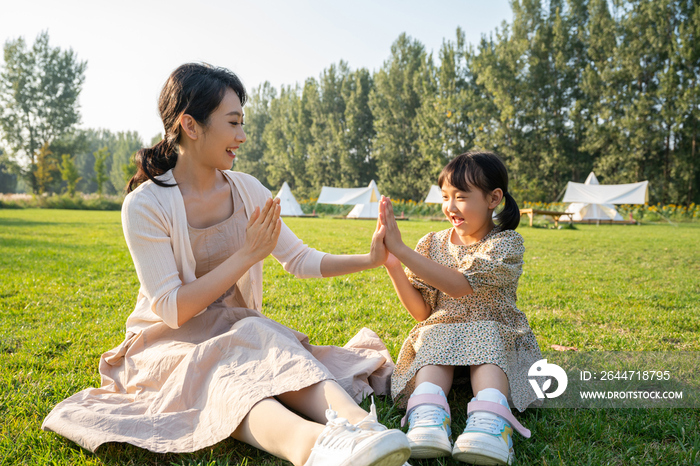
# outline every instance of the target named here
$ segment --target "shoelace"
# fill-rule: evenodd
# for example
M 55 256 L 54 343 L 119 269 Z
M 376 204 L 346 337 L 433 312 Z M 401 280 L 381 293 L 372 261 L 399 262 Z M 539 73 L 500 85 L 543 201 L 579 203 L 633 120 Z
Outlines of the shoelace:
M 409 417 L 410 428 L 422 426 L 438 426 L 443 424 L 446 414 L 444 410 L 436 406 L 422 405 L 418 405 L 411 413 Z
M 363 430 L 351 424 L 344 418 L 337 417 L 337 413 L 331 409 L 327 409 L 326 414 L 328 421 L 326 425 L 332 428 L 325 436 L 321 443 L 324 446 L 336 449 L 347 449 L 351 450 L 360 442 L 370 436 L 374 435 L 374 431 Z
M 477 414 L 472 414 L 468 419 L 467 426 L 466 424 L 465 431 L 473 428 L 481 430 L 485 430 L 491 432 L 498 432 L 498 417 L 494 418 L 485 416 L 480 416 Z
M 382 424 L 378 422 L 377 414 L 373 396 L 371 398 L 370 414 L 367 417 L 354 426 L 364 430 L 377 431 L 382 431 L 387 430 L 387 427 Z

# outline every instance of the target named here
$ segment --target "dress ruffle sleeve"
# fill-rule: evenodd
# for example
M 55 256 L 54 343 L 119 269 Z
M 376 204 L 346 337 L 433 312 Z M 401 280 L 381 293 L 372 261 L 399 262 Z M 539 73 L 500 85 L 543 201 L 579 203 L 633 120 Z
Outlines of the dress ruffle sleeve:
M 524 241 L 521 235 L 514 231 L 508 230 L 497 234 L 493 241 L 486 243 L 486 248 L 480 248 L 473 254 L 466 254 L 458 270 L 466 277 L 475 293 L 488 287 L 501 287 L 516 283 L 522 271 L 524 248 Z
M 430 307 L 431 311 L 435 309 L 437 302 L 439 290 L 431 286 L 406 267 L 405 269 L 405 273 L 413 287 L 417 289 L 421 294 L 425 302 Z M 431 245 L 433 240 L 434 232 L 431 232 L 420 239 L 415 249 L 420 254 L 434 261 L 430 254 Z

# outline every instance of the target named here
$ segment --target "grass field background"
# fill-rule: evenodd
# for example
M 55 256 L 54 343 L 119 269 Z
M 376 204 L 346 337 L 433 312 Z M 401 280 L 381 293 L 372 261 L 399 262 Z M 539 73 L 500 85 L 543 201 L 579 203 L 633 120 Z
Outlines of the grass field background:
M 109 444 L 93 454 L 56 435 L 39 430 L 44 416 L 61 400 L 86 387 L 99 385 L 98 362 L 100 354 L 122 342 L 125 322 L 134 305 L 139 284 L 122 234 L 119 212 L 20 209 L 0 212 L 0 464 L 109 464 L 187 465 L 288 464 L 232 440 L 193 454 L 158 455 L 124 444 Z M 553 344 L 576 347 L 583 351 L 700 351 L 700 224 L 694 223 L 631 226 L 581 225 L 573 229 L 519 228 L 526 245 L 525 265 L 518 292 L 518 307 L 526 313 L 543 352 Z M 515 435 L 516 465 L 700 465 L 700 414 L 698 410 L 678 409 L 623 410 L 531 409 L 517 417 L 533 434 L 529 441 Z M 342 277 L 300 280 L 286 274 L 273 258 L 265 262 L 263 312 L 282 323 L 308 334 L 312 343 L 342 345 L 362 327 L 370 327 L 382 337 L 394 358 L 413 323 L 401 306 L 383 268 Z M 374 226 L 374 221 L 294 218 L 285 221 L 309 246 L 332 253 L 366 253 Z M 406 243 L 413 246 L 427 232 L 447 228 L 447 222 L 408 221 L 399 223 Z M 457 389 L 450 394 L 455 432 L 464 428 L 469 390 Z M 377 400 L 381 419 L 394 428 L 402 415 L 386 398 Z M 449 460 L 411 461 L 413 465 L 461 464 Z

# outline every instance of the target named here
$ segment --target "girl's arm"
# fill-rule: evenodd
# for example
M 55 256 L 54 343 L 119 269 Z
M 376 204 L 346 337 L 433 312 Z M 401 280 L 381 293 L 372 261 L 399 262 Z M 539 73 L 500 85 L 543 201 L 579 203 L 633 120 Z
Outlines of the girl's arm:
M 323 277 L 329 277 L 343 275 L 381 266 L 386 261 L 388 253 L 383 242 L 385 229 L 378 219 L 376 228 L 373 235 L 369 253 L 360 255 L 340 255 L 326 254 L 321 261 L 321 273 Z
M 391 279 L 397 294 L 402 304 L 415 320 L 420 322 L 428 318 L 431 313 L 431 309 L 424 300 L 421 293 L 411 284 L 404 272 L 400 261 L 390 253 L 385 266 L 385 267 Z
M 427 283 L 454 298 L 458 298 L 473 293 L 473 290 L 465 276 L 459 271 L 442 265 L 420 254 L 404 244 L 401 238 L 401 234 L 394 216 L 391 201 L 383 196 L 380 202 L 380 223 L 385 227 L 384 242 L 389 252 L 395 256 L 407 267 Z

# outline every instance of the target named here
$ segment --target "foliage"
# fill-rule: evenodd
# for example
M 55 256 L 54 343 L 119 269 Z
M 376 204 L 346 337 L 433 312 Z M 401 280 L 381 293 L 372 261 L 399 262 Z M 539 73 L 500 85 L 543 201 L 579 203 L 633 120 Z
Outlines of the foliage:
M 70 197 L 74 197 L 76 189 L 76 185 L 81 178 L 79 175 L 72 156 L 68 154 L 62 154 L 62 162 L 60 168 L 62 178 L 67 184 L 67 192 Z
M 34 208 L 55 209 L 82 210 L 121 210 L 121 206 L 123 201 L 123 196 L 112 195 L 88 194 L 81 193 L 71 196 L 70 193 L 60 195 L 44 193 L 43 195 L 23 194 L 0 194 L 0 209 L 30 209 Z
M 135 153 L 144 146 L 142 141 L 138 133 L 129 131 L 117 133 L 114 147 L 111 152 L 111 168 L 109 174 L 109 180 L 116 193 L 123 193 L 126 185 L 137 171 L 137 167 L 134 160 Z
M 86 62 L 79 61 L 72 50 L 62 51 L 49 45 L 49 33 L 45 31 L 39 34 L 32 48 L 28 50 L 23 38 L 6 41 L 4 48 L 4 64 L 0 73 L 0 124 L 5 142 L 18 162 L 23 167 L 34 192 L 40 192 L 46 188 L 46 184 L 39 184 L 47 179 L 37 180 L 35 176 L 38 150 L 49 145 L 79 122 L 78 97 L 82 87 Z M 37 169 L 44 175 L 45 167 Z
M 419 200 L 436 180 L 441 168 L 455 155 L 474 148 L 499 152 L 509 168 L 512 194 L 535 203 L 556 200 L 569 181 L 582 181 L 593 169 L 604 184 L 650 180 L 650 201 L 665 204 L 700 203 L 700 166 L 697 153 L 700 113 L 700 5 L 688 1 L 524 0 L 512 2 L 514 19 L 473 45 L 466 44 L 463 32 L 458 28 L 454 40 L 446 40 L 434 58 L 421 43 L 404 34 L 397 38 L 384 65 L 371 75 L 364 70 L 353 71 L 342 61 L 327 68 L 318 79 L 308 78 L 303 86 L 284 86 L 278 95 L 269 85 L 251 96 L 254 117 L 246 128 L 257 140 L 249 158 L 244 148 L 235 169 L 255 174 L 274 191 L 286 180 L 297 197 L 317 197 L 321 186 L 362 187 L 374 178 L 383 194 L 396 198 Z
M 60 173 L 60 170 L 53 152 L 50 149 L 48 144 L 44 144 L 39 151 L 36 158 L 36 163 L 32 165 L 32 178 L 35 184 L 35 193 L 42 194 L 46 192 L 48 187 L 56 177 L 57 172 Z
M 3 152 L 0 149 L 0 193 L 11 193 L 16 190 L 17 182 L 17 174 L 19 171 L 19 167 L 1 153 Z
M 94 162 L 95 179 L 97 186 L 97 194 L 100 195 L 103 193 L 103 188 L 105 183 L 108 179 L 106 172 L 106 162 L 110 157 L 110 153 L 108 147 L 102 147 L 94 153 L 95 164 Z

